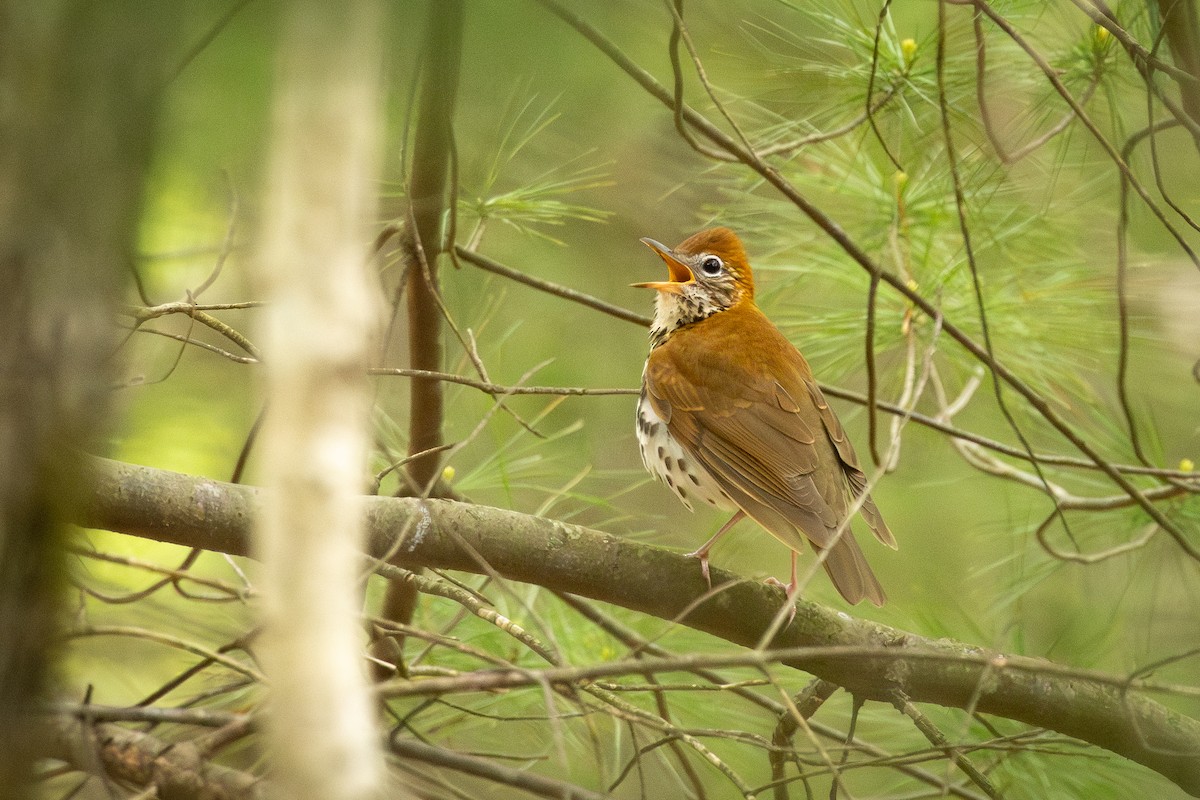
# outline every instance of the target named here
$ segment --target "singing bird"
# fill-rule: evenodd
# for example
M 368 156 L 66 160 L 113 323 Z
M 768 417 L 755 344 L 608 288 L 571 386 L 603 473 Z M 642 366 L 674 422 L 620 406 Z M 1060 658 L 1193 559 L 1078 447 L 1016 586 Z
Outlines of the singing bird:
M 755 305 L 751 269 L 739 238 L 728 228 L 718 227 L 699 232 L 672 249 L 648 237 L 641 240 L 662 258 L 668 269 L 668 281 L 632 284 L 656 290 L 655 312 L 637 412 L 637 435 L 644 464 L 651 473 L 666 483 L 689 509 L 699 503 L 737 512 L 715 535 L 693 553 L 708 579 L 708 554 L 714 543 L 740 519 L 749 516 L 791 549 L 791 579 L 786 589 L 789 602 L 798 592 L 796 558 L 807 542 L 824 559 L 823 566 L 840 594 L 852 605 L 865 598 L 880 606 L 886 601 L 884 592 L 853 535 L 848 520 L 853 501 L 878 540 L 895 549 L 896 541 L 866 490 L 866 478 L 842 425 L 824 398 L 806 359 Z

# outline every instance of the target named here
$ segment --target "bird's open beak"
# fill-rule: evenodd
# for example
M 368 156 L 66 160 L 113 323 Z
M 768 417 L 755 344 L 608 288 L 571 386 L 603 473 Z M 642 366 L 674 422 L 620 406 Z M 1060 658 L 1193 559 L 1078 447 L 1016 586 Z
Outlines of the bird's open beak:
M 648 238 L 642 238 L 641 241 L 660 256 L 667 265 L 669 273 L 669 281 L 635 283 L 631 285 L 636 288 L 648 288 L 677 294 L 681 292 L 683 285 L 694 282 L 694 276 L 689 267 L 677 258 L 668 247 L 655 240 Z

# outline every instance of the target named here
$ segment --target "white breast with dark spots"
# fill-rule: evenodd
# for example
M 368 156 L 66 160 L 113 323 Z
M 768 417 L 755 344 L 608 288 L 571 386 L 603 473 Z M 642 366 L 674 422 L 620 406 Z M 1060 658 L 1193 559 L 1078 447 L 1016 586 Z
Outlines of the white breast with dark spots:
M 658 415 L 643 393 L 638 402 L 636 431 L 643 462 L 647 470 L 669 486 L 689 510 L 694 510 L 694 503 L 732 511 L 736 510 L 736 506 L 725 492 L 702 466 L 688 455 L 670 433 L 666 424 Z

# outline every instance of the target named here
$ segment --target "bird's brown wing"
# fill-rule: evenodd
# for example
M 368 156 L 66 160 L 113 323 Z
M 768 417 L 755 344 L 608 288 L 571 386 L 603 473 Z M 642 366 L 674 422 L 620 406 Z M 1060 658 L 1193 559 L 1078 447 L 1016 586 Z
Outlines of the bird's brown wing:
M 898 547 L 893 534 L 887 526 L 869 493 L 865 493 L 867 481 L 851 442 L 835 413 L 828 405 L 818 385 L 811 377 L 803 378 L 803 384 L 813 404 L 819 411 L 823 428 L 835 448 L 854 497 L 863 497 L 859 511 L 877 539 L 894 550 Z
M 765 318 L 760 319 L 770 329 L 758 331 L 759 355 L 778 361 L 752 371 L 732 359 L 736 351 L 722 345 L 722 330 L 714 325 L 708 336 L 695 336 L 693 331 L 681 330 L 651 354 L 644 379 L 648 398 L 681 445 L 712 475 L 740 508 L 788 546 L 801 551 L 807 540 L 817 551 L 828 550 L 824 564 L 838 590 L 852 604 L 866 597 L 881 605 L 885 596 L 849 528 L 839 533 L 848 511 L 848 484 L 858 491 L 866 484 L 844 432 L 807 372 L 807 364 Z M 883 542 L 893 540 L 872 504 L 866 518 Z M 700 324 L 707 326 L 725 316 L 727 311 Z M 841 447 L 845 447 L 853 463 L 849 465 Z

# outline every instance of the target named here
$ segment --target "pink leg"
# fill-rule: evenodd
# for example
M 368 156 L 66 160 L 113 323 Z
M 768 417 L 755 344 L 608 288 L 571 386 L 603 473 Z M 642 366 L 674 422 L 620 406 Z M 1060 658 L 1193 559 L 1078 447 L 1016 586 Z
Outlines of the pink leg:
M 728 530 L 745 516 L 744 512 L 740 510 L 714 534 L 714 535 L 695 551 L 685 554 L 688 557 L 699 558 L 702 574 L 711 590 L 711 583 L 708 553 L 714 545 Z

